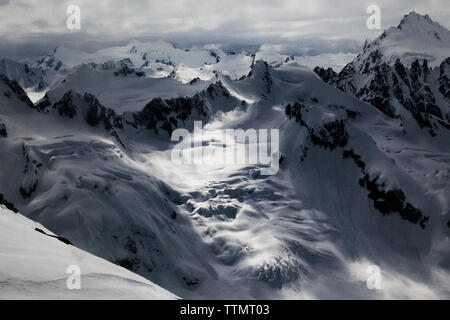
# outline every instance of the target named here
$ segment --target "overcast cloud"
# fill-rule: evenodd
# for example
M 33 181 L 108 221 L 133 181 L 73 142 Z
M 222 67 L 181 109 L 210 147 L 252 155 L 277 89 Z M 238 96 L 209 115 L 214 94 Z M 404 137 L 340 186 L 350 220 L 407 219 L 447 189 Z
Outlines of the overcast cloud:
M 412 11 L 429 14 L 431 18 L 450 28 L 450 8 L 448 0 L 386 0 L 372 1 L 350 0 L 346 1 L 332 0 L 211 0 L 204 1 L 194 0 L 136 0 L 132 1 L 110 0 L 76 0 L 70 1 L 48 0 L 0 0 L 0 55 L 21 58 L 39 55 L 58 45 L 76 46 L 91 50 L 107 45 L 127 43 L 130 39 L 163 39 L 190 46 L 211 43 L 222 43 L 231 46 L 256 46 L 262 43 L 285 44 L 288 49 L 302 53 L 343 52 L 355 51 L 364 38 L 374 38 L 380 34 L 381 30 L 367 30 L 366 25 L 366 9 L 371 3 L 381 7 L 382 29 L 398 24 L 402 16 Z M 78 5 L 81 9 L 81 31 L 66 30 L 66 8 L 70 5 Z

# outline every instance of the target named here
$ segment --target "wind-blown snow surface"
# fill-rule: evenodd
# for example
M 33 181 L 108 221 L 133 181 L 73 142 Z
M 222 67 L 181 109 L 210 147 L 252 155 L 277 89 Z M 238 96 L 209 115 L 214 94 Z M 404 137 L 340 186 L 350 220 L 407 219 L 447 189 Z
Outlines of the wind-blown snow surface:
M 175 296 L 145 279 L 127 270 L 61 241 L 54 237 L 53 233 L 38 223 L 31 220 L 0 205 L 0 299 L 175 299 Z M 68 290 L 66 283 L 71 273 L 65 273 L 70 266 L 79 266 L 81 273 L 81 290 Z

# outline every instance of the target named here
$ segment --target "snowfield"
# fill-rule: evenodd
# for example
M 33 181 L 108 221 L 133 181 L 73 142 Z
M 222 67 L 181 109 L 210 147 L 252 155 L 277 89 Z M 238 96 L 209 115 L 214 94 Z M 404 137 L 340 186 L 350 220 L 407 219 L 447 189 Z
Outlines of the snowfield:
M 54 235 L 43 226 L 8 209 L 0 204 L 0 256 L 1 260 L 0 281 L 0 299 L 176 299 L 177 297 L 147 280 L 127 270 L 47 235 Z M 69 266 L 79 266 L 81 273 L 81 289 L 68 290 L 67 285 L 68 278 L 72 273 L 66 273 Z M 42 230 L 46 235 L 36 229 Z

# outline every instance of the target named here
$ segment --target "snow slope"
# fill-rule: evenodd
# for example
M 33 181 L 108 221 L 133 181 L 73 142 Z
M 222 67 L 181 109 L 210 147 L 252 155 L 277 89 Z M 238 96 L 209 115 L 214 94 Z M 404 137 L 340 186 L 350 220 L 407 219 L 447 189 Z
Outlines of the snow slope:
M 90 254 L 71 245 L 65 243 L 54 237 L 53 233 L 38 223 L 31 220 L 0 205 L 0 255 L 1 259 L 0 280 L 0 299 L 176 299 L 174 295 L 143 278 L 125 269 Z M 66 284 L 68 277 L 72 274 L 66 273 L 68 266 L 79 266 L 81 273 L 81 290 L 69 290 Z
M 83 65 L 66 78 L 63 83 L 46 93 L 51 101 L 58 101 L 68 90 L 73 90 L 81 94 L 88 92 L 95 95 L 99 99 L 101 103 L 113 109 L 119 113 L 127 111 L 136 111 L 142 109 L 148 101 L 156 97 L 165 98 L 174 98 L 182 96 L 191 95 L 207 87 L 212 82 L 200 81 L 190 84 L 184 84 L 170 77 L 166 78 L 157 79 L 145 77 L 115 75 L 115 70 L 101 70 L 93 68 L 87 65 Z

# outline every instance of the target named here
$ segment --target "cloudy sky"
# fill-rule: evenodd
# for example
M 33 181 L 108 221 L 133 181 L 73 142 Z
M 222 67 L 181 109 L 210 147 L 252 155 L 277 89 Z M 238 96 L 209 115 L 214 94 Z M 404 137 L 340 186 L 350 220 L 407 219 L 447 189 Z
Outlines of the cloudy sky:
M 59 45 L 72 46 L 92 50 L 106 45 L 127 43 L 130 39 L 164 39 L 184 45 L 219 43 L 235 45 L 257 45 L 263 43 L 283 44 L 292 49 L 302 47 L 304 51 L 315 53 L 358 50 L 357 46 L 365 37 L 374 38 L 380 34 L 381 30 L 370 30 L 365 26 L 368 15 L 365 10 L 373 3 L 380 7 L 382 29 L 398 24 L 402 16 L 411 11 L 429 15 L 433 19 L 450 29 L 450 11 L 449 0 L 384 0 L 372 1 L 350 0 L 206 0 L 95 0 L 73 0 L 69 1 L 53 0 L 0 0 L 0 55 L 20 58 L 40 55 Z M 78 5 L 81 10 L 81 31 L 67 30 L 66 25 L 67 15 L 66 10 L 69 5 Z

